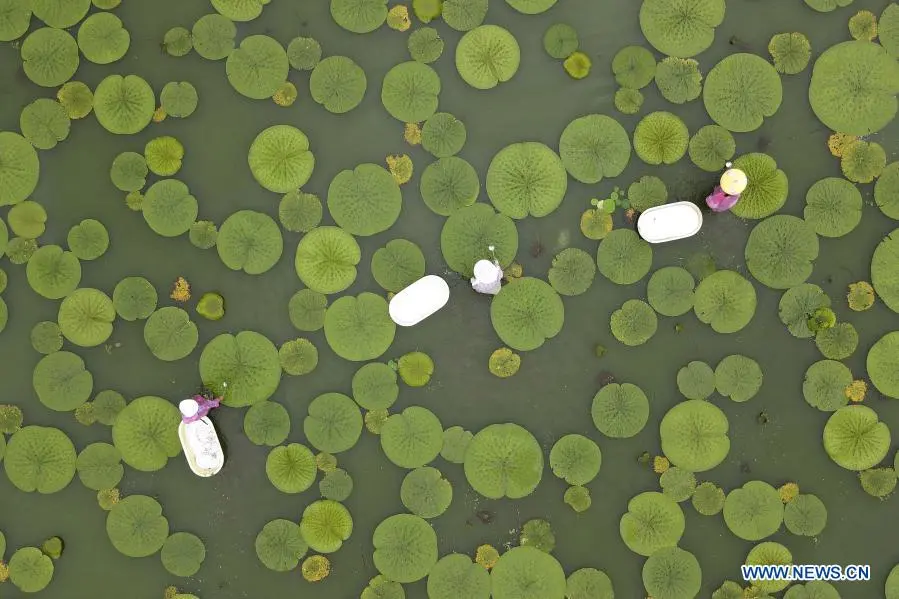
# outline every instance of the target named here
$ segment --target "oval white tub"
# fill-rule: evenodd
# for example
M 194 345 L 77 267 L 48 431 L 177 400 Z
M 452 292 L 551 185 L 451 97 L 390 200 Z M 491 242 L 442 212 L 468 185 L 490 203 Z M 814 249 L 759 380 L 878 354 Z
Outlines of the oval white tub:
M 220 472 L 224 464 L 224 452 L 218 437 L 217 432 L 212 422 L 209 418 L 204 418 L 192 424 L 201 424 L 211 428 L 211 433 L 208 438 L 212 441 L 211 448 L 216 452 L 216 459 L 214 465 L 205 468 L 197 462 L 194 446 L 189 437 L 190 430 L 184 422 L 179 423 L 178 434 L 186 460 L 192 472 L 198 476 L 203 477 L 210 477 Z
M 650 243 L 662 243 L 690 237 L 698 233 L 702 226 L 703 220 L 702 212 L 695 204 L 685 201 L 680 201 L 650 208 L 640 214 L 637 223 L 637 231 L 641 238 Z
M 415 325 L 437 312 L 447 304 L 450 292 L 449 287 L 445 280 L 435 275 L 428 275 L 413 283 L 396 294 L 389 303 L 389 315 L 396 324 L 406 327 Z

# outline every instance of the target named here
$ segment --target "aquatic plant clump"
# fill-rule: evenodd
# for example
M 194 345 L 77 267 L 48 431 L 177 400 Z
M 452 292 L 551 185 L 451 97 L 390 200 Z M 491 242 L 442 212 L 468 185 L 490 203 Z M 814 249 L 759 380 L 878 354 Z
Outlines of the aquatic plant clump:
M 615 177 L 621 174 L 628 164 L 631 154 L 631 143 L 627 133 L 620 123 L 608 116 L 600 114 L 590 114 L 571 121 L 562 132 L 559 142 L 559 153 L 564 167 L 572 177 L 583 183 L 597 183 L 605 177 Z
M 662 451 L 674 465 L 696 473 L 710 470 L 722 462 L 728 455 L 730 448 L 730 440 L 728 436 L 729 422 L 724 412 L 712 403 L 691 399 L 677 404 L 666 413 L 659 426 Z
M 497 334 L 506 345 L 518 351 L 530 351 L 542 346 L 546 339 L 551 339 L 561 331 L 564 319 L 564 306 L 558 293 L 548 284 L 542 280 L 530 277 L 523 277 L 514 283 L 503 288 L 491 304 L 491 321 Z
M 566 588 L 566 578 L 561 565 L 552 555 L 533 547 L 521 546 L 512 548 L 503 554 L 491 570 L 492 594 L 493 599 L 564 599 Z
M 464 467 L 466 479 L 475 491 L 488 498 L 497 499 L 504 497 L 515 499 L 527 496 L 534 491 L 542 478 L 543 464 L 543 456 L 539 444 L 530 432 L 515 423 L 489 425 L 476 434 L 469 445 L 464 457 Z
M 479 25 L 466 32 L 459 41 L 456 48 L 455 61 L 456 68 L 460 76 L 467 84 L 476 89 L 483 90 L 491 89 L 502 83 L 510 80 L 518 70 L 521 58 L 520 46 L 514 36 L 507 30 L 496 25 Z
M 881 129 L 895 117 L 899 104 L 896 95 L 899 90 L 899 65 L 881 45 L 865 41 L 848 41 L 831 46 L 818 57 L 813 68 L 809 92 L 809 99 L 812 109 L 819 120 L 832 130 L 854 135 L 868 135 Z
M 757 55 L 745 53 L 736 53 L 728 56 L 722 60 L 708 73 L 703 91 L 703 100 L 707 113 L 718 124 L 733 132 L 752 132 L 762 126 L 764 118 L 773 116 L 780 106 L 782 99 L 782 86 L 779 75 L 772 65 Z

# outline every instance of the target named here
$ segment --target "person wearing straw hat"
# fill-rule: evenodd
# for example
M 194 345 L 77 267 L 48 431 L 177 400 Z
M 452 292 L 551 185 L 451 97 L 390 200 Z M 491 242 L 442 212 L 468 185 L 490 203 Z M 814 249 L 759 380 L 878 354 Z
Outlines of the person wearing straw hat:
M 476 292 L 489 295 L 495 295 L 499 293 L 502 285 L 503 271 L 498 261 L 495 256 L 495 246 L 491 245 L 487 247 L 493 257 L 493 261 L 484 259 L 480 260 L 474 265 L 473 270 L 474 275 L 471 279 L 471 283 L 472 287 Z
M 746 174 L 740 169 L 732 168 L 732 163 L 727 161 L 726 165 L 727 169 L 722 175 L 720 179 L 719 184 L 706 199 L 706 203 L 713 212 L 724 212 L 729 210 L 736 204 L 739 199 L 741 194 L 747 186 L 748 182 Z

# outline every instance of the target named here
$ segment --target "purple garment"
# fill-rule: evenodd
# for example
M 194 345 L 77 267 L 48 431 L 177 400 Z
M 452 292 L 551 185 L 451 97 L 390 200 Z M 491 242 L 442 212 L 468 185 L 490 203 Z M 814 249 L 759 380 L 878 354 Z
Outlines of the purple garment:
M 740 195 L 729 195 L 724 192 L 720 186 L 716 186 L 713 192 L 706 198 L 706 202 L 709 208 L 714 212 L 724 212 L 729 210 L 736 204 L 740 197 Z
M 212 409 L 219 407 L 221 400 L 220 398 L 210 400 L 200 395 L 196 395 L 192 398 L 199 404 L 199 409 L 196 415 L 189 417 L 182 416 L 182 421 L 186 424 L 198 421 L 207 416 Z

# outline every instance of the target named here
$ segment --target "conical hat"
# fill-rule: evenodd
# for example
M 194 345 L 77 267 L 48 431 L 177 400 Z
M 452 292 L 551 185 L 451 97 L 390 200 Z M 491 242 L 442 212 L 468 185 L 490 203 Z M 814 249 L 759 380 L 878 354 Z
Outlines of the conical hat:
M 199 409 L 199 405 L 197 401 L 193 399 L 184 399 L 179 404 L 179 409 L 181 413 L 184 417 L 190 417 L 194 416 L 198 413 Z
M 473 271 L 474 277 L 480 281 L 496 281 L 501 275 L 497 276 L 501 271 L 494 263 L 488 260 L 479 260 L 474 266 Z
M 729 195 L 736 195 L 740 194 L 746 189 L 748 182 L 746 174 L 739 169 L 731 168 L 723 173 L 720 179 L 720 185 L 723 191 Z

